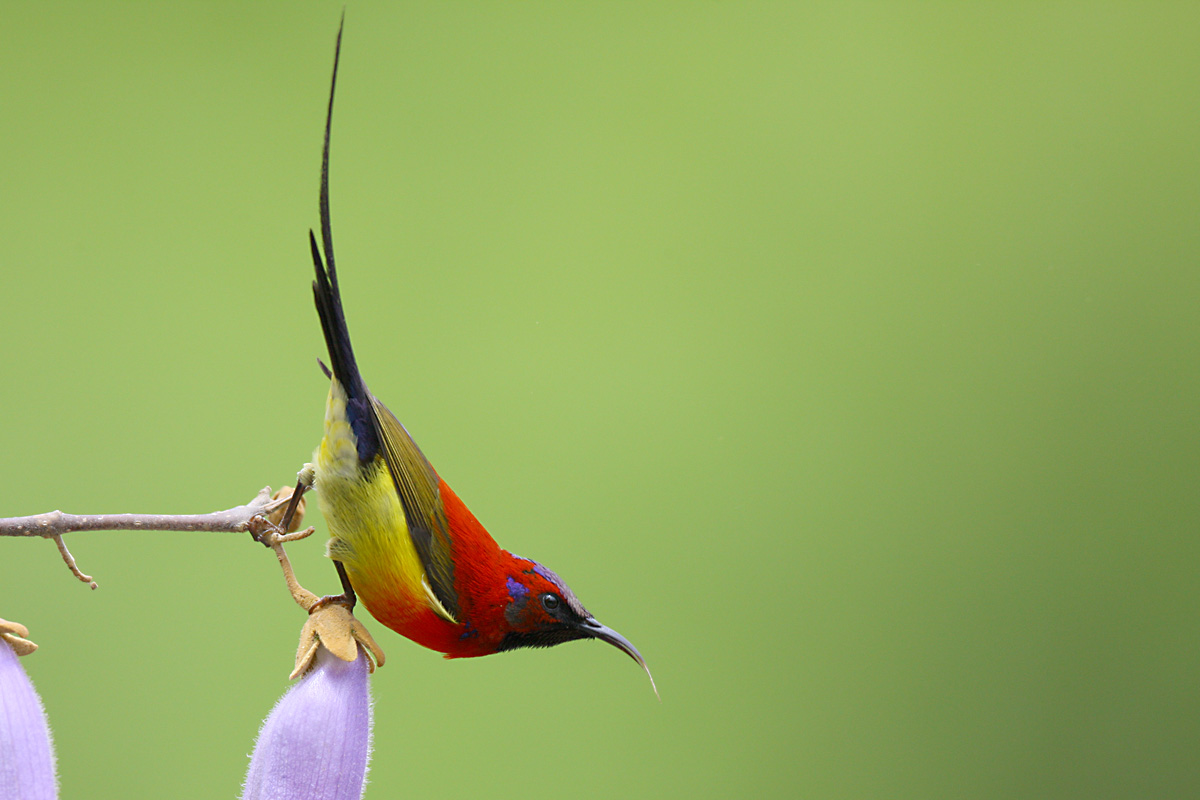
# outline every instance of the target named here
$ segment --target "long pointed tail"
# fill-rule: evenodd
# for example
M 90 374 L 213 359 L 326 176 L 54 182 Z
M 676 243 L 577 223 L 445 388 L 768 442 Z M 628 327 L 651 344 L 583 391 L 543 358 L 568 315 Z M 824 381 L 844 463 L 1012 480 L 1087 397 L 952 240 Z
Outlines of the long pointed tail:
M 332 259 L 328 259 L 329 268 L 327 272 L 314 235 L 310 232 L 310 243 L 317 277 L 313 283 L 314 301 L 319 316 L 329 355 L 333 377 L 341 384 L 349 399 L 364 399 L 368 396 L 365 384 L 358 369 L 349 336 Z
M 314 233 L 310 229 L 310 242 L 316 277 L 313 284 L 314 299 L 329 353 L 333 377 L 341 386 L 347 395 L 347 416 L 356 435 L 359 457 L 362 462 L 370 462 L 378 451 L 379 443 L 372 418 L 373 414 L 370 395 L 358 369 L 352 348 L 340 296 L 335 265 L 330 216 L 328 180 L 331 123 L 343 26 L 339 25 L 324 137 L 319 205 L 324 259 Z

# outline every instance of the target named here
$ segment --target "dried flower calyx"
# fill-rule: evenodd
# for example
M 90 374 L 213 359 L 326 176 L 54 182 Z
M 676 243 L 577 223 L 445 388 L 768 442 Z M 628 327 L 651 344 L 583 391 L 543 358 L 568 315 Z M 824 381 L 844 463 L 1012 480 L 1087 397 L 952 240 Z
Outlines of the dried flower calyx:
M 0 619 L 0 638 L 7 642 L 18 656 L 25 656 L 35 651 L 39 646 L 28 639 L 29 631 L 25 626 L 18 623 Z

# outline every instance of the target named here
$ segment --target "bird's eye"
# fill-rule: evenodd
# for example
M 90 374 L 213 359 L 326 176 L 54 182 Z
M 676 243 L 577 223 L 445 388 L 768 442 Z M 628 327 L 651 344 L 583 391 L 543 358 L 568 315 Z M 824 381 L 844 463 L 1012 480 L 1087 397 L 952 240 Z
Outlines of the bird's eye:
M 544 607 L 548 611 L 553 611 L 558 608 L 560 601 L 559 597 L 552 593 L 546 593 L 541 596 L 541 601 Z

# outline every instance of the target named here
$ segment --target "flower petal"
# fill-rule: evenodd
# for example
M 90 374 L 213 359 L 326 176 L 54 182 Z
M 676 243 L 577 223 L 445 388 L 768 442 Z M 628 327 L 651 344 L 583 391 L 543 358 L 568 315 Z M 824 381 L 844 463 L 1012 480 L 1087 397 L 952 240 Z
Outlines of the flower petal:
M 52 800 L 58 796 L 54 755 L 47 721 L 40 699 L 11 646 L 0 637 L 0 796 L 9 800 Z
M 369 758 L 372 719 L 368 680 L 369 658 L 361 649 L 353 662 L 342 661 L 322 646 L 318 648 L 315 666 L 281 698 L 265 721 L 259 734 L 244 786 L 242 800 L 361 800 Z

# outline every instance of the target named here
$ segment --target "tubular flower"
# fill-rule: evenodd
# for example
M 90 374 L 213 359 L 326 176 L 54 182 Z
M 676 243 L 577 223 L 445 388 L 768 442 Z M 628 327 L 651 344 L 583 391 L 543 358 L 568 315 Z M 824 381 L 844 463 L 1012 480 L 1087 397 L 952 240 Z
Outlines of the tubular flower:
M 0 620 L 0 796 L 9 800 L 53 800 L 58 797 L 54 754 L 46 718 L 40 699 L 18 659 L 18 652 L 25 654 L 37 647 L 26 640 L 27 630 L 19 624 Z
M 368 680 L 370 660 L 361 647 L 354 662 L 343 661 L 321 645 L 316 652 L 314 666 L 278 702 L 265 721 L 258 737 L 245 782 L 242 800 L 358 800 L 362 797 L 369 758 L 372 719 Z

